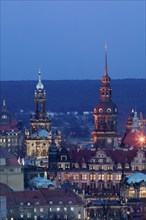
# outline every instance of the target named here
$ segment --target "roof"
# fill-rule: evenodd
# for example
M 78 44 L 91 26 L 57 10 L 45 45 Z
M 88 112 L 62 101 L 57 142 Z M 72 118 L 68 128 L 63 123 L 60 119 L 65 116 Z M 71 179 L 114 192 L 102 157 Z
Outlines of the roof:
M 0 158 L 6 159 L 6 166 L 20 166 L 15 155 L 9 152 L 5 149 L 2 147 L 0 147 Z
M 127 182 L 128 184 L 135 183 L 139 183 L 143 181 L 146 182 L 146 174 L 144 174 L 140 172 L 137 172 L 127 177 Z
M 140 145 L 140 138 L 142 135 L 142 133 L 138 130 L 135 129 L 134 131 L 131 130 L 130 132 L 126 134 L 123 140 L 124 145 L 132 146 L 136 146 Z
M 17 124 L 17 120 L 13 119 L 10 124 L 6 125 L 2 124 L 1 126 L 0 124 L 0 131 L 10 131 L 14 130 L 16 133 L 18 131 Z
M 138 150 L 137 149 L 133 149 L 133 150 L 126 151 L 122 150 L 107 150 L 106 152 L 107 156 L 111 157 L 111 158 L 116 164 L 120 163 L 122 164 L 129 163 L 133 160 L 136 155 Z
M 36 187 L 46 187 L 47 185 L 47 187 L 51 185 L 54 185 L 52 181 L 45 178 L 39 177 L 35 177 L 32 179 L 32 183 L 35 184 Z
M 58 205 L 60 200 L 61 202 L 62 200 L 62 204 L 67 205 L 82 205 L 83 203 L 81 197 L 76 194 L 76 193 L 71 190 L 62 189 L 48 190 L 42 190 L 41 188 L 41 191 L 44 196 L 48 202 L 52 201 L 54 203 L 51 205 Z
M 30 206 L 35 206 L 38 201 L 40 205 L 44 205 L 48 206 L 48 203 L 53 206 L 55 205 L 59 205 L 61 201 L 63 205 L 84 205 L 80 196 L 79 196 L 74 192 L 71 190 L 58 189 L 50 190 L 46 189 L 36 190 L 32 190 L 16 191 L 12 191 L 7 185 L 0 183 L 0 192 L 0 196 L 6 196 L 7 198 L 7 206 L 9 207 L 21 205 L 19 204 L 22 203 L 25 205 L 29 205 L 27 204 L 30 203 Z
M 31 135 L 31 137 L 39 137 L 37 136 L 42 137 L 47 137 L 51 135 L 51 133 L 44 129 L 41 129 Z
M 94 155 L 95 157 L 96 152 L 95 151 L 87 150 L 89 149 L 85 149 L 81 150 L 78 151 L 76 150 L 71 150 L 69 151 L 69 155 L 72 161 L 73 162 L 77 162 L 75 163 L 81 164 L 85 162 L 86 164 Z

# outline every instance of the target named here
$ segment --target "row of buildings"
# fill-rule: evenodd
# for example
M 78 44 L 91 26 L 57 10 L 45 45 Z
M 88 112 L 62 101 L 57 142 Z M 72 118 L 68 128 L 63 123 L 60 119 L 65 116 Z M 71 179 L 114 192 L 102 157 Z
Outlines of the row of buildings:
M 17 122 L 13 120 L 7 110 L 5 101 L 3 101 L 2 111 L 0 115 L 0 184 L 1 189 L 0 195 L 4 204 L 6 203 L 8 219 L 80 219 L 84 220 L 105 219 L 126 219 L 135 215 L 145 218 L 146 212 L 145 202 L 146 198 L 146 141 L 143 128 L 146 120 L 139 120 L 136 110 L 132 112 L 127 121 L 125 134 L 123 138 L 117 131 L 117 123 L 118 107 L 112 100 L 112 88 L 110 82 L 111 80 L 108 74 L 107 65 L 107 50 L 105 47 L 105 63 L 104 74 L 101 80 L 100 93 L 100 101 L 95 105 L 93 114 L 94 118 L 95 129 L 92 133 L 93 141 L 93 146 L 89 150 L 76 148 L 65 147 L 60 131 L 53 133 L 51 120 L 46 111 L 46 93 L 41 78 L 41 72 L 39 69 L 39 79 L 34 92 L 35 111 L 30 118 L 30 129 L 26 130 L 21 122 Z M 53 182 L 51 189 L 43 189 L 43 184 L 38 187 L 29 185 L 35 177 L 47 178 Z M 25 154 L 23 158 L 17 158 L 8 151 L 10 151 L 18 156 L 20 152 Z M 59 200 L 57 195 L 61 196 Z

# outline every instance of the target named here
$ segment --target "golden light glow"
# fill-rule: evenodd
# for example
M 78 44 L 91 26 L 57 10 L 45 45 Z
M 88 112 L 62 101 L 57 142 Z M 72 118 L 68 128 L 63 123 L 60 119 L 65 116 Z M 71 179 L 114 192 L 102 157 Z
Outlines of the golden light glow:
M 144 143 L 145 139 L 142 135 L 139 140 L 140 140 L 140 143 Z

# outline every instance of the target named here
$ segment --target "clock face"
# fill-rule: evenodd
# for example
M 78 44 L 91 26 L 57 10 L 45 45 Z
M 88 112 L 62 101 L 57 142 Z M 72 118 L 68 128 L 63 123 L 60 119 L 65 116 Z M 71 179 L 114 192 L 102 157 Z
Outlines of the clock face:
M 101 109 L 100 107 L 99 112 L 102 113 L 103 111 L 102 107 Z
M 109 114 L 111 112 L 111 108 L 108 108 L 107 111 Z

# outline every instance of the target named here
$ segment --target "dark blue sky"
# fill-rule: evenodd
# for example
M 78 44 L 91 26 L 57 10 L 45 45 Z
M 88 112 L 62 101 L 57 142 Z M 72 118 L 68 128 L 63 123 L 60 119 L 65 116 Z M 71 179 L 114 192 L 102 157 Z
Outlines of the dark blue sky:
M 145 14 L 145 1 L 141 0 L 133 1 L 53 1 L 5 1 L 1 1 L 1 80 L 32 80 L 37 79 L 38 67 L 42 69 L 43 74 L 42 79 L 100 79 L 103 74 L 104 62 L 104 43 L 107 42 L 108 46 L 108 65 L 109 75 L 113 78 L 145 78 Z

